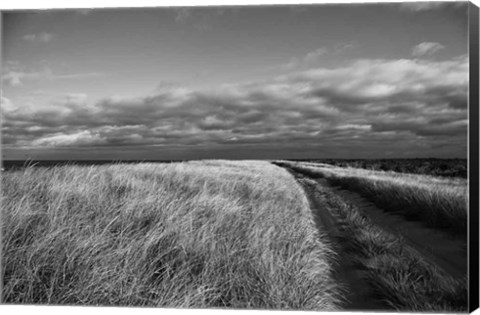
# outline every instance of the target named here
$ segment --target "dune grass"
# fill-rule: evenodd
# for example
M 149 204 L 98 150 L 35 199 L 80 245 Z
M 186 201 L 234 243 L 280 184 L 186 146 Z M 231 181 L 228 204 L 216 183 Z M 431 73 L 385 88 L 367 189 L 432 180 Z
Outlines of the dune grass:
M 334 215 L 338 219 L 341 230 L 340 241 L 350 256 L 364 271 L 364 277 L 374 290 L 376 298 L 381 302 L 399 311 L 443 312 L 466 312 L 468 304 L 467 278 L 460 279 L 453 278 L 427 262 L 405 245 L 403 240 L 379 228 L 361 214 L 355 206 L 346 203 L 328 188 L 317 185 L 314 180 L 309 180 L 310 184 L 319 190 L 325 209 Z
M 297 171 L 313 176 L 324 177 L 332 184 L 357 192 L 387 211 L 395 211 L 402 214 L 410 219 L 422 221 L 429 226 L 447 231 L 465 237 L 467 233 L 468 197 L 467 180 L 460 178 L 444 178 L 431 176 L 367 170 L 363 169 L 335 167 L 327 164 L 280 162 Z
M 306 197 L 301 188 L 287 171 L 265 162 L 202 161 L 170 164 L 122 164 L 95 166 L 32 167 L 2 174 L 2 210 L 1 214 L 3 303 L 183 307 L 218 307 L 272 309 L 335 310 L 340 300 L 339 289 L 332 279 L 331 263 L 334 255 L 325 237 L 315 228 Z

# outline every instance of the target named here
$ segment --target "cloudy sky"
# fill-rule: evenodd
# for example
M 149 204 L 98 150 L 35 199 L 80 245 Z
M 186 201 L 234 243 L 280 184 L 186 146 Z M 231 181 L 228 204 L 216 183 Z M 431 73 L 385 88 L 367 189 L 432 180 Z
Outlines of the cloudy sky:
M 10 12 L 3 14 L 2 97 L 2 155 L 4 159 L 167 159 L 222 158 L 318 158 L 461 157 L 467 156 L 468 40 L 467 6 L 463 3 L 430 3 L 411 4 L 334 4 L 328 5 L 78 10 Z

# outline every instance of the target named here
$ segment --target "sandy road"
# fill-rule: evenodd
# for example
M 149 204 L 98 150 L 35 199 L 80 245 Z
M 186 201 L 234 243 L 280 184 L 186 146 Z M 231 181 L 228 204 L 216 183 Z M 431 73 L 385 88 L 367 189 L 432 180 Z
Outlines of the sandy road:
M 426 227 L 421 222 L 415 221 L 408 221 L 404 216 L 383 210 L 377 207 L 371 202 L 354 192 L 330 185 L 326 179 L 318 178 L 313 179 L 287 168 L 295 177 L 305 190 L 317 225 L 320 230 L 327 232 L 339 256 L 335 277 L 345 286 L 347 291 L 345 309 L 368 310 L 386 309 L 386 306 L 376 302 L 368 286 L 362 278 L 362 270 L 352 262 L 339 240 L 341 231 L 334 216 L 326 210 L 319 195 L 318 186 L 323 186 L 339 196 L 347 203 L 354 205 L 359 211 L 378 227 L 391 234 L 403 239 L 406 246 L 425 260 L 450 275 L 456 277 L 465 277 L 467 273 L 467 240 L 452 236 L 441 231 Z

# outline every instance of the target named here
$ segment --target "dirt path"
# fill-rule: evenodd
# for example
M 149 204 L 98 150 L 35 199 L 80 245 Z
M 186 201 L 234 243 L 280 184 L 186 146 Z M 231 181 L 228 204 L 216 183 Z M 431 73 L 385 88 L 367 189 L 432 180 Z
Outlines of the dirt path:
M 340 233 L 335 217 L 327 211 L 320 201 L 317 185 L 323 186 L 341 197 L 343 201 L 353 205 L 374 224 L 385 231 L 403 239 L 408 247 L 429 262 L 454 277 L 463 277 L 467 275 L 467 241 L 456 238 L 437 230 L 426 227 L 418 221 L 409 221 L 402 215 L 382 210 L 357 193 L 330 185 L 326 179 L 310 178 L 287 168 L 295 177 L 305 190 L 317 225 L 320 230 L 326 231 L 331 239 L 335 249 L 339 256 L 339 263 L 336 267 L 336 279 L 345 286 L 347 291 L 347 301 L 343 308 L 354 310 L 385 310 L 386 306 L 376 302 L 368 286 L 362 278 L 362 270 L 352 262 L 339 240 Z
M 404 239 L 407 245 L 412 248 L 424 258 L 431 263 L 439 267 L 449 274 L 455 277 L 461 277 L 467 275 L 467 239 L 463 240 L 459 239 L 435 229 L 427 227 L 418 221 L 408 221 L 403 215 L 385 211 L 379 208 L 369 201 L 357 193 L 337 187 L 330 186 L 334 192 L 341 196 L 344 201 L 354 205 L 363 215 L 368 217 L 373 223 L 388 232 Z M 325 179 L 317 181 L 324 185 L 329 185 Z
M 353 262 L 350 256 L 343 247 L 340 239 L 341 233 L 334 217 L 329 212 L 324 210 L 324 208 L 320 202 L 319 193 L 314 186 L 309 184 L 301 177 L 295 176 L 304 189 L 308 198 L 313 214 L 315 222 L 319 230 L 326 233 L 331 240 L 334 251 L 338 254 L 337 263 L 334 269 L 334 276 L 337 282 L 341 284 L 345 291 L 345 301 L 343 307 L 346 310 L 387 310 L 387 306 L 376 301 L 371 290 L 363 278 L 362 274 L 364 270 L 360 269 L 358 265 Z

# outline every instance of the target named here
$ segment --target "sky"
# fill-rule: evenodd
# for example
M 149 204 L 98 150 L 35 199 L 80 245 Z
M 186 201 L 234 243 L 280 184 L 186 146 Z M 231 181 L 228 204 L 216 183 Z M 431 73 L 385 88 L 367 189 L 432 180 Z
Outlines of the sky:
M 3 12 L 2 57 L 1 135 L 3 159 L 106 159 L 165 160 L 217 158 L 239 159 L 382 158 L 414 158 L 419 157 L 466 158 L 468 122 L 468 20 L 466 3 L 418 3 L 284 5 L 278 6 L 194 7 L 15 11 Z

